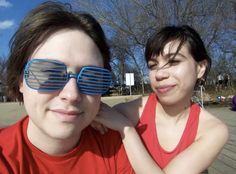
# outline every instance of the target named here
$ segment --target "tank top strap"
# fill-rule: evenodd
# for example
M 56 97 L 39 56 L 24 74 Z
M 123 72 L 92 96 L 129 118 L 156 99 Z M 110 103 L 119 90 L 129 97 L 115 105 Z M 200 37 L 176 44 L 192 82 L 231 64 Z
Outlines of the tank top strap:
M 195 103 L 192 103 L 190 111 L 188 120 L 184 131 L 183 134 L 180 144 L 179 149 L 180 147 L 183 151 L 186 148 L 195 141 L 196 136 L 198 128 L 199 123 L 199 119 L 200 111 L 201 110 L 199 105 Z
M 155 111 L 157 102 L 157 98 L 155 94 L 153 93 L 151 94 L 150 94 L 146 103 L 143 111 L 138 123 L 139 124 L 155 123 Z M 152 124 L 147 124 L 150 125 L 154 125 Z

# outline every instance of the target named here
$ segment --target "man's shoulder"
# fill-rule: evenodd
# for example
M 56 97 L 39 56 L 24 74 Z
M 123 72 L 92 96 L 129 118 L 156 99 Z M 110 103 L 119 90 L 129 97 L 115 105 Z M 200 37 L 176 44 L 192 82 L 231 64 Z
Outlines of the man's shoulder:
M 10 171 L 12 170 L 12 166 L 14 169 L 18 164 L 17 163 L 20 154 L 22 154 L 23 150 L 22 145 L 23 147 L 23 135 L 22 126 L 25 119 L 22 119 L 16 123 L 7 127 L 1 128 L 0 131 L 0 171 L 4 171 L 3 173 L 9 173 L 5 171 Z M 8 172 L 11 173 L 15 173 L 13 172 Z M 1 164 L 2 162 L 2 166 Z
M 26 122 L 28 118 L 26 117 L 24 117 L 24 118 L 13 124 L 6 127 L 0 128 L 0 147 L 5 146 L 3 145 L 7 146 L 12 143 L 14 144 L 17 143 L 12 141 L 18 141 L 16 140 L 20 139 L 18 138 L 23 136 L 23 126 L 24 122 Z
M 18 130 L 19 124 L 18 122 L 12 125 L 8 125 L 10 126 L 0 128 L 0 138 L 1 136 L 0 141 L 2 140 L 2 136 L 3 137 L 11 135 L 12 137 L 12 134 L 16 133 L 17 128 Z

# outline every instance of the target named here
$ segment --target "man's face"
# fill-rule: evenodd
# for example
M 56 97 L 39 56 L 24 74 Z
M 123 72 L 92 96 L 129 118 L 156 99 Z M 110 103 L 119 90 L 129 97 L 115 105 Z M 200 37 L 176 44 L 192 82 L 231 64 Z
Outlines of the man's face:
M 39 139 L 48 138 L 52 140 L 56 139 L 61 140 L 71 140 L 77 142 L 79 138 L 81 131 L 90 124 L 95 117 L 98 111 L 100 102 L 100 96 L 92 96 L 81 93 L 77 86 L 76 79 L 71 77 L 62 90 L 54 92 L 40 92 L 30 88 L 26 85 L 25 78 L 20 86 L 20 91 L 23 95 L 24 103 L 27 112 L 30 118 L 27 133 L 30 139 Z M 82 67 L 90 65 L 99 67 L 103 67 L 103 61 L 101 53 L 91 38 L 83 32 L 78 30 L 62 30 L 52 35 L 36 49 L 31 58 L 56 60 L 64 63 L 67 67 L 67 71 L 78 73 Z

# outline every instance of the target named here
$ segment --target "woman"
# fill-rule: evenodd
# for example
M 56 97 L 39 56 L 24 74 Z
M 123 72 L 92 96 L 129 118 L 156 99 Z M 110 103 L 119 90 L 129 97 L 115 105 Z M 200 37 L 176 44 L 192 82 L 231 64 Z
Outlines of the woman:
M 210 68 L 211 60 L 208 56 L 202 40 L 197 32 L 192 28 L 188 26 L 168 26 L 163 28 L 152 36 L 148 41 L 146 46 L 145 55 L 146 60 L 149 70 L 150 81 L 153 92 L 147 97 L 143 97 L 127 103 L 120 104 L 115 107 L 118 113 L 104 105 L 101 110 L 102 116 L 97 117 L 97 120 L 108 127 L 119 131 L 122 137 L 124 145 L 130 161 L 136 173 L 175 174 L 185 173 L 192 174 L 200 173 L 209 167 L 228 139 L 228 130 L 225 124 L 208 112 L 196 104 L 191 102 L 191 97 L 193 93 L 194 87 L 201 78 L 206 78 L 206 75 Z

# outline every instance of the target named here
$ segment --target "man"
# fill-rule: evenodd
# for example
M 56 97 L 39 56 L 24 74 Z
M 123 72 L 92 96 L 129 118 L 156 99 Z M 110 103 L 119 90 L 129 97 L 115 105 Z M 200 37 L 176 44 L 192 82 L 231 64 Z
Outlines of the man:
M 59 3 L 51 2 L 45 2 L 40 5 L 31 11 L 24 19 L 13 37 L 7 69 L 7 83 L 10 96 L 19 101 L 24 103 L 25 108 L 28 115 L 17 123 L 9 127 L 0 130 L 0 173 L 20 173 L 18 174 L 39 173 L 68 173 L 72 174 L 77 173 L 95 174 L 129 173 L 133 172 L 130 166 L 122 145 L 120 137 L 118 133 L 111 131 L 105 135 L 101 135 L 96 131 L 92 129 L 89 125 L 94 119 L 99 109 L 101 95 L 106 92 L 110 84 L 111 80 L 109 61 L 109 51 L 102 28 L 94 18 L 88 14 L 73 12 L 70 7 Z

